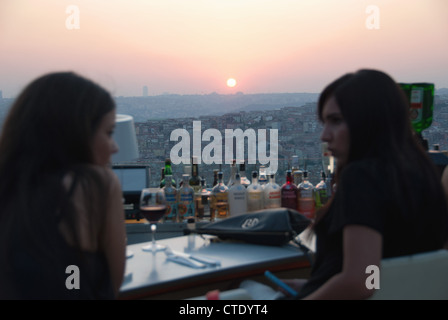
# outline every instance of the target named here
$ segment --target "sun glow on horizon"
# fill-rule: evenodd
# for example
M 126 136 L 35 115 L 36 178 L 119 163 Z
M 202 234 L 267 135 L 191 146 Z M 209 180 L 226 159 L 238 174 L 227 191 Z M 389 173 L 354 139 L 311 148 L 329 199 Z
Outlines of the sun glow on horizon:
M 0 71 L 0 89 L 5 97 L 14 97 L 31 80 L 45 73 L 62 70 L 72 70 L 94 80 L 119 96 L 139 96 L 143 85 L 148 85 L 152 94 L 172 93 L 181 94 L 199 94 L 215 92 L 230 93 L 238 91 L 249 93 L 280 92 L 318 92 L 331 80 L 345 73 L 362 68 L 374 68 L 387 72 L 400 82 L 433 81 L 438 88 L 448 87 L 447 68 L 448 43 L 444 32 L 448 29 L 448 21 L 444 14 L 448 9 L 448 0 L 406 0 L 406 7 L 396 1 L 378 0 L 374 2 L 378 10 L 378 29 L 369 29 L 365 24 L 373 18 L 366 10 L 370 2 L 349 0 L 335 1 L 322 0 L 306 1 L 280 0 L 276 1 L 244 0 L 212 1 L 152 0 L 78 1 L 42 0 L 38 4 L 32 0 L 0 1 Z M 70 28 L 77 22 L 79 28 Z M 78 10 L 67 10 L 73 6 Z
M 229 78 L 227 81 L 227 86 L 231 88 L 235 87 L 237 83 L 235 79 L 233 78 Z

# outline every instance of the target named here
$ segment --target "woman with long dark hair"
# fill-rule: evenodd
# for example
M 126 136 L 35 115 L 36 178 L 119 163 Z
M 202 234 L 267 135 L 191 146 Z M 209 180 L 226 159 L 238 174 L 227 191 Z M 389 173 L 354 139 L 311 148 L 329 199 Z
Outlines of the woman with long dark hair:
M 298 298 L 317 299 L 343 299 L 368 298 L 375 291 L 366 287 L 366 268 L 370 265 L 380 266 L 381 259 L 435 250 L 443 247 L 448 238 L 448 216 L 445 197 L 438 174 L 413 133 L 409 117 L 408 105 L 404 95 L 395 81 L 385 73 L 374 70 L 362 70 L 344 75 L 327 86 L 321 95 L 318 104 L 318 115 L 323 124 L 321 140 L 328 143 L 328 147 L 337 161 L 336 190 L 331 200 L 317 215 L 314 229 L 316 236 L 316 255 L 310 280 L 285 280 L 299 291 Z
M 108 166 L 112 154 L 118 150 L 112 136 L 115 124 L 115 105 L 109 93 L 101 87 L 89 80 L 70 72 L 47 74 L 31 82 L 15 101 L 4 124 L 0 140 L 0 298 L 13 299 L 93 299 L 100 298 L 111 299 L 117 296 L 124 272 L 125 250 L 125 232 L 121 190 L 119 180 Z

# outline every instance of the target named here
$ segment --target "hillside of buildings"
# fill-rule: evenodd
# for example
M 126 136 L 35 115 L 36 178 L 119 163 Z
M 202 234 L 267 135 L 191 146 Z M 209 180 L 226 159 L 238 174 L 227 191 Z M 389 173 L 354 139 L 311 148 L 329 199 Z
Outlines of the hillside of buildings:
M 217 115 L 211 115 L 193 116 L 193 112 L 181 118 L 175 117 L 164 119 L 151 119 L 141 122 L 136 120 L 136 129 L 141 157 L 138 162 L 150 165 L 154 184 L 158 181 L 165 158 L 170 156 L 170 151 L 179 142 L 170 140 L 171 133 L 177 129 L 185 129 L 193 140 L 193 121 L 200 121 L 202 133 L 208 129 L 217 129 L 223 137 L 226 129 L 240 129 L 244 132 L 248 129 L 265 129 L 269 132 L 270 128 L 278 131 L 278 160 L 277 183 L 283 183 L 285 176 L 285 172 L 291 165 L 291 158 L 295 155 L 299 157 L 299 163 L 300 167 L 309 171 L 311 181 L 315 184 L 319 181 L 322 168 L 322 151 L 320 138 L 321 126 L 316 114 L 316 101 L 293 106 L 284 105 L 271 101 L 260 101 L 258 105 L 263 107 L 256 108 L 254 102 L 248 107 L 235 107 L 235 111 Z M 430 148 L 434 144 L 439 144 L 441 150 L 448 150 L 448 91 L 447 94 L 437 95 L 435 99 L 433 121 L 431 127 L 424 131 L 423 135 L 428 141 Z M 224 180 L 228 179 L 229 165 L 224 163 L 223 166 L 200 164 L 200 173 L 206 178 L 208 183 L 212 181 L 214 169 L 221 168 L 225 176 Z M 180 179 L 184 169 L 183 165 L 173 166 L 175 176 Z M 260 163 L 256 165 L 247 165 L 246 173 L 249 178 L 251 170 L 258 170 Z M 209 142 L 202 140 L 201 145 L 202 151 Z M 225 153 L 223 148 L 223 163 L 224 161 Z M 272 103 L 271 108 L 265 107 Z M 248 150 L 246 145 L 246 155 Z
M 317 94 L 307 93 L 245 94 L 238 93 L 231 95 L 212 94 L 208 95 L 165 95 L 149 97 L 116 97 L 117 112 L 134 116 L 139 147 L 140 157 L 136 162 L 149 165 L 152 173 L 152 184 L 156 184 L 160 179 L 160 172 L 165 158 L 170 156 L 170 151 L 177 142 L 170 140 L 171 133 L 177 129 L 185 129 L 192 138 L 193 121 L 200 121 L 202 133 L 208 129 L 216 129 L 224 136 L 225 129 L 254 129 L 278 130 L 278 160 L 277 183 L 283 183 L 285 170 L 291 165 L 291 158 L 294 154 L 299 157 L 299 166 L 309 171 L 312 183 L 317 183 L 322 169 L 321 144 L 319 139 L 321 127 L 316 115 Z M 430 148 L 435 144 L 439 144 L 441 150 L 448 150 L 448 89 L 439 89 L 436 93 L 432 125 L 423 132 L 423 136 L 428 140 Z M 211 183 L 214 169 L 218 169 L 220 165 L 209 165 L 201 164 L 199 168 L 202 175 Z M 0 99 L 0 119 L 2 123 L 14 99 Z M 179 180 L 184 170 L 183 165 L 173 166 L 175 176 Z M 251 170 L 257 170 L 260 165 L 248 165 L 246 172 L 249 177 Z M 228 165 L 224 164 L 221 167 L 225 175 L 224 180 L 228 179 Z M 200 143 L 203 150 L 209 142 L 204 142 Z M 269 139 L 267 139 L 267 151 L 269 152 Z
M 118 112 L 133 115 L 136 122 L 151 120 L 157 120 L 169 118 L 180 118 L 197 117 L 207 115 L 213 115 L 217 116 L 232 112 L 247 111 L 273 110 L 281 108 L 285 106 L 294 106 L 298 107 L 310 102 L 315 102 L 318 98 L 318 94 L 314 93 L 275 93 L 253 94 L 244 94 L 240 92 L 239 93 L 226 95 L 214 93 L 205 95 L 186 95 L 168 94 L 155 96 L 139 97 L 115 97 Z

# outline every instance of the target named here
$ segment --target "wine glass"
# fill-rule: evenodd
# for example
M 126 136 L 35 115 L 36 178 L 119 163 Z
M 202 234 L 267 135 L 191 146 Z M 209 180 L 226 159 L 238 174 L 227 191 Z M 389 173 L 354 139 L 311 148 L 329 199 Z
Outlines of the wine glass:
M 167 249 L 166 247 L 157 243 L 155 239 L 155 233 L 157 228 L 157 224 L 160 219 L 165 215 L 167 209 L 165 195 L 163 189 L 153 188 L 144 188 L 141 193 L 140 200 L 140 212 L 143 216 L 148 222 L 151 226 L 152 238 L 152 243 L 141 248 L 144 249 L 142 250 L 155 252 Z

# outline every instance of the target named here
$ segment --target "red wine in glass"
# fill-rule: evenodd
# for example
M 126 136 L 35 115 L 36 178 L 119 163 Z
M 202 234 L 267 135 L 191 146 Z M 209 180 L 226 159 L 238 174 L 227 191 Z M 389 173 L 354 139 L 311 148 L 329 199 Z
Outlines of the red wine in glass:
M 155 239 L 155 233 L 157 228 L 157 224 L 160 219 L 166 214 L 167 207 L 164 192 L 162 189 L 144 188 L 141 193 L 140 200 L 140 212 L 143 217 L 149 222 L 152 235 L 152 243 L 148 245 L 143 246 L 142 249 L 146 251 L 152 251 L 153 253 L 159 251 L 166 249 L 166 247 L 157 243 Z
M 157 223 L 164 215 L 166 211 L 166 205 L 162 204 L 159 205 L 146 206 L 142 206 L 140 209 L 141 214 L 145 217 L 146 221 L 147 220 L 151 223 Z

